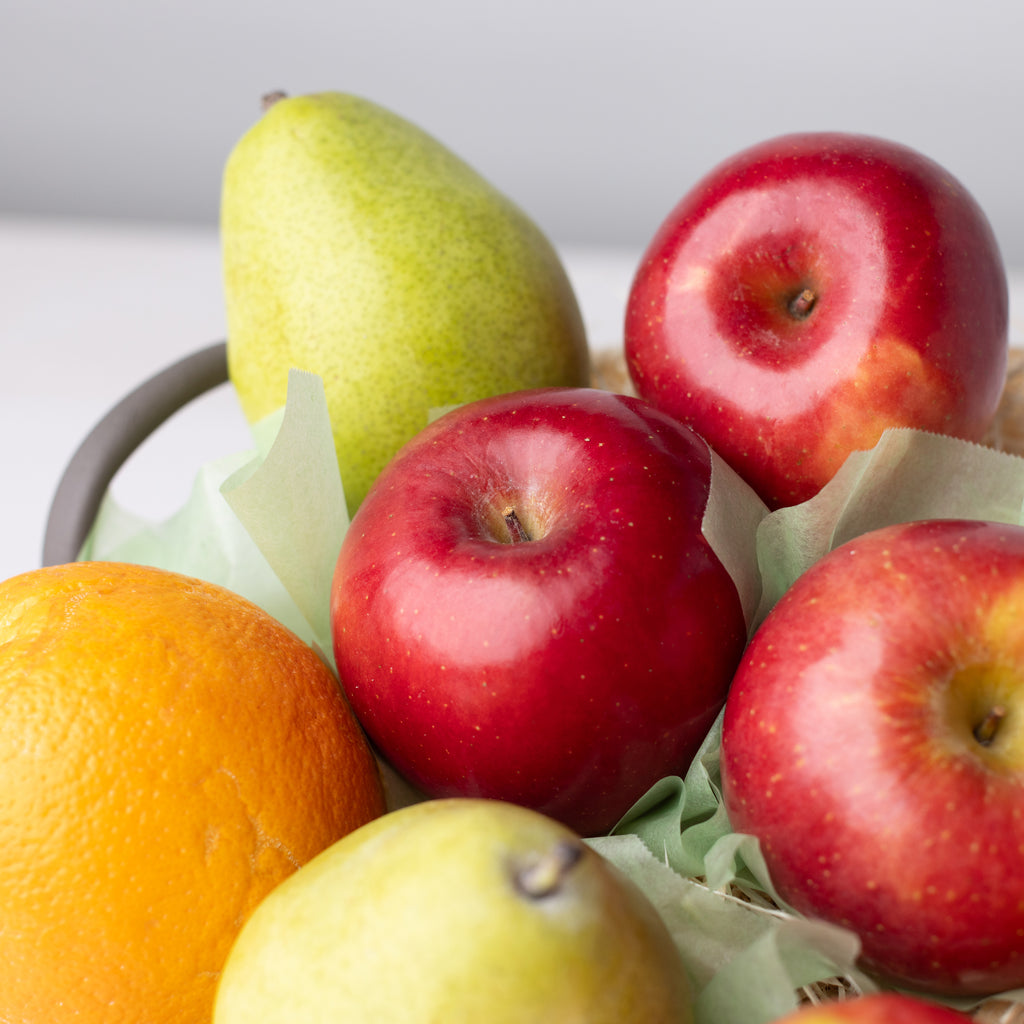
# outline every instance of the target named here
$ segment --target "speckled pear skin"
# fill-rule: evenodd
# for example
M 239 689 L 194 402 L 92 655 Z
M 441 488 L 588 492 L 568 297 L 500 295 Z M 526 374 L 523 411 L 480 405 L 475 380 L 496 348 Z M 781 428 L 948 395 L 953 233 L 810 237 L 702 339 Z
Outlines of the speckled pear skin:
M 285 404 L 288 371 L 294 367 L 318 373 L 324 382 L 348 507 L 354 513 L 374 478 L 400 446 L 427 424 L 429 410 L 532 386 L 583 386 L 589 380 L 589 358 L 583 323 L 572 287 L 554 248 L 526 214 L 438 141 L 401 117 L 365 99 L 338 92 L 279 98 L 238 142 L 226 163 L 222 188 L 221 229 L 230 376 L 247 419 L 254 422 Z

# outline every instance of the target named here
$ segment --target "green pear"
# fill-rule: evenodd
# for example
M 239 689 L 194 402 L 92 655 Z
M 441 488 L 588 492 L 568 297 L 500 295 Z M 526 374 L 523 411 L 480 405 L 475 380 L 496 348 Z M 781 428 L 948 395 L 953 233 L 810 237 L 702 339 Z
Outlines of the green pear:
M 690 1024 L 693 1018 L 691 988 L 679 951 L 658 912 L 634 884 L 564 826 L 532 810 L 487 799 L 455 798 L 423 802 L 393 811 L 345 837 L 295 873 L 265 898 L 242 928 L 228 956 L 217 991 L 213 1024 L 428 1024 L 584 1024 Z
M 227 158 L 222 187 L 221 229 L 230 376 L 247 419 L 256 421 L 284 405 L 289 368 L 319 373 L 324 382 L 348 507 L 354 512 L 378 473 L 402 444 L 426 425 L 431 411 L 491 395 L 536 386 L 574 386 L 589 383 L 589 356 L 581 315 L 571 284 L 555 248 L 524 212 L 433 137 L 397 115 L 361 97 L 331 92 L 267 99 L 262 117 L 243 135 Z

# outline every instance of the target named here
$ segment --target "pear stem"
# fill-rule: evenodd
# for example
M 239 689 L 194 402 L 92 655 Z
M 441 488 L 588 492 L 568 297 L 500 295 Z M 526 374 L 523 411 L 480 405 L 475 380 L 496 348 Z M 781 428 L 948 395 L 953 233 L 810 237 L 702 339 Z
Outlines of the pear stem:
M 973 734 L 978 743 L 986 747 L 991 745 L 997 733 L 1002 720 L 1006 717 L 1006 708 L 1001 705 L 994 705 L 986 714 L 984 718 L 974 727 Z
M 264 113 L 269 110 L 272 106 L 281 100 L 287 98 L 287 92 L 280 90 L 276 90 L 265 94 L 261 97 L 261 109 Z
M 584 850 L 582 843 L 574 840 L 565 839 L 558 842 L 535 859 L 516 871 L 514 878 L 516 888 L 530 899 L 540 899 L 556 893 L 562 886 L 567 876 L 583 856 Z
M 791 299 L 788 305 L 788 309 L 789 313 L 793 318 L 801 320 L 806 318 L 812 312 L 817 300 L 817 295 L 815 291 L 809 287 L 804 289 Z
M 511 543 L 519 543 L 528 541 L 531 539 L 522 524 L 512 506 L 508 506 L 504 509 L 502 514 L 507 526 Z

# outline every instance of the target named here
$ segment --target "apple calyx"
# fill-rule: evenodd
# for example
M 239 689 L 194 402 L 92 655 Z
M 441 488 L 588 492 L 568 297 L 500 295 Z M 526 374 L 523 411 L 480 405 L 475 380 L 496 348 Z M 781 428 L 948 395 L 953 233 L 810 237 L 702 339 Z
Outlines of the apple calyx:
M 818 295 L 811 287 L 805 287 L 791 298 L 787 306 L 788 313 L 793 319 L 804 320 L 812 313 L 817 301 Z
M 982 719 L 973 729 L 973 735 L 979 744 L 988 748 L 994 740 L 1001 724 L 1002 720 L 1006 717 L 1007 711 L 1003 705 L 996 704 L 991 707 Z
M 510 542 L 515 543 L 527 542 L 531 539 L 512 506 L 507 506 L 502 512 L 503 518 L 507 526 Z
M 518 865 L 513 871 L 513 882 L 517 891 L 531 900 L 540 900 L 556 894 L 562 889 L 570 873 L 583 857 L 584 849 L 582 842 L 572 839 L 563 839 L 538 855 Z

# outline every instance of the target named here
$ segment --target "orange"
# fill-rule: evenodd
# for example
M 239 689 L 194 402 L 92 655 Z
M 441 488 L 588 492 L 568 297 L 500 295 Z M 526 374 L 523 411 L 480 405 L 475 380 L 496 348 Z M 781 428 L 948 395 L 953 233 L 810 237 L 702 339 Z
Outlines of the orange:
M 386 808 L 376 763 L 333 675 L 314 651 L 262 610 L 228 590 L 159 569 L 110 563 L 80 563 L 28 572 L 0 584 L 0 1020 L 26 1024 L 94 1021 L 106 1024 L 202 1024 L 210 1019 L 218 976 L 240 926 L 269 891 L 312 857 Z

